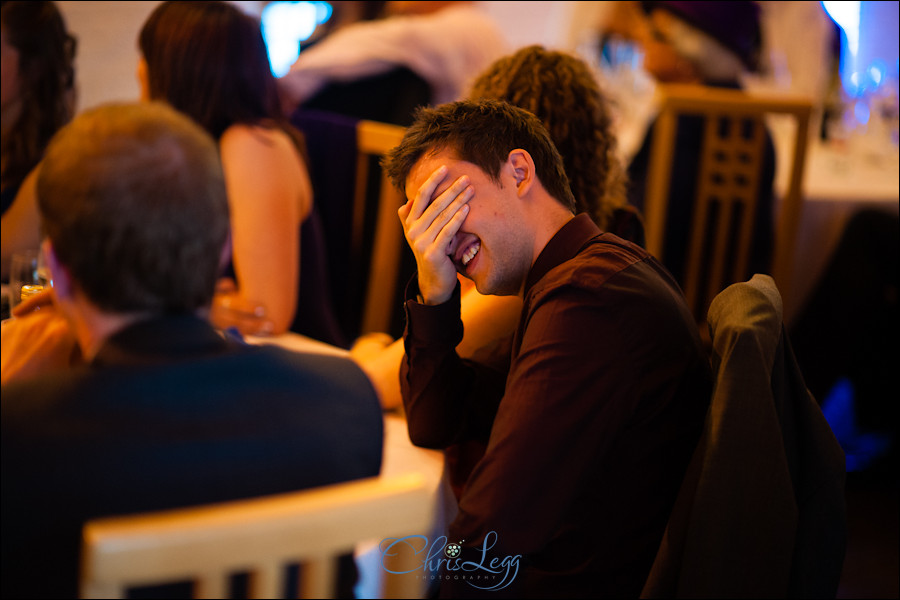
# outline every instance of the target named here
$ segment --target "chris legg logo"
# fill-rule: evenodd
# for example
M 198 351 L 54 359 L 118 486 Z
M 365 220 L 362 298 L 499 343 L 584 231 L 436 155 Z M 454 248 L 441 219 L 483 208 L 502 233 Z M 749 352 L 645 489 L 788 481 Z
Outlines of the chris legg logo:
M 437 579 L 455 579 L 464 581 L 473 587 L 483 590 L 496 591 L 508 587 L 514 580 L 518 572 L 520 555 L 500 557 L 489 555 L 489 551 L 497 544 L 498 534 L 492 530 L 485 538 L 481 547 L 476 549 L 478 553 L 477 560 L 461 560 L 463 540 L 449 544 L 446 536 L 439 536 L 430 545 L 427 536 L 416 535 L 399 538 L 387 538 L 381 541 L 382 567 L 388 572 L 394 574 L 408 574 L 422 571 L 421 576 Z M 405 565 L 417 565 L 406 570 L 392 570 L 392 561 L 398 558 L 408 558 L 409 562 L 404 561 Z

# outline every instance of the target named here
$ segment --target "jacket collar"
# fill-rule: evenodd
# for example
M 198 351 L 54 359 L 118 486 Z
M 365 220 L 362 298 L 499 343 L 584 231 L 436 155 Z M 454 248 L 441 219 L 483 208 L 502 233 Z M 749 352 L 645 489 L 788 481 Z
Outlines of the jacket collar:
M 193 315 L 175 315 L 154 317 L 136 322 L 119 331 L 107 339 L 92 361 L 93 366 L 132 365 L 174 360 L 190 356 L 218 354 L 226 351 L 233 345 L 227 341 L 206 321 Z

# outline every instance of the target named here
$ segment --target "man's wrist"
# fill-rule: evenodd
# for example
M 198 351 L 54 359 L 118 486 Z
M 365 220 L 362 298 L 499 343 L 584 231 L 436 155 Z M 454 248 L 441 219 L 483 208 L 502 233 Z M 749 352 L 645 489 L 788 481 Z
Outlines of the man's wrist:
M 445 297 L 441 298 L 436 298 L 423 292 L 419 284 L 418 272 L 416 272 L 409 281 L 405 289 L 403 296 L 404 303 L 412 302 L 424 306 L 437 306 L 444 305 L 448 302 L 453 300 L 454 296 L 460 296 L 460 284 L 458 279 L 452 289 L 449 290 Z
M 426 299 L 420 290 L 416 297 L 418 303 L 423 305 L 434 306 L 440 305 L 445 303 L 452 298 L 453 294 L 453 290 L 445 296 L 436 298 L 432 297 Z
M 460 315 L 460 299 L 458 284 L 445 302 L 437 304 L 429 304 L 423 300 L 423 294 L 417 289 L 409 289 L 418 287 L 412 282 L 406 293 L 406 329 L 403 335 L 407 342 L 412 339 L 433 348 L 446 346 L 452 348 L 456 346 L 462 338 L 462 323 Z

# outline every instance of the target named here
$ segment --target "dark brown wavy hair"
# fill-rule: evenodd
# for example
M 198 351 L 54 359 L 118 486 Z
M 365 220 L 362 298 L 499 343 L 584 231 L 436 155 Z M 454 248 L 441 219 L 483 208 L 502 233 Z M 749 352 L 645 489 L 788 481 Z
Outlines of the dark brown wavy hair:
M 19 80 L 21 100 L 21 114 L 2 140 L 3 167 L 2 172 L 2 188 L 19 186 L 26 176 L 40 161 L 51 137 L 73 117 L 75 104 L 75 83 L 74 60 L 76 52 L 76 39 L 67 31 L 64 21 L 55 4 L 48 1 L 4 1 L 0 10 L 0 21 L 9 42 L 19 53 Z
M 543 121 L 563 159 L 564 165 L 575 199 L 578 212 L 587 212 L 602 230 L 608 230 L 615 210 L 626 205 L 626 174 L 617 155 L 617 142 L 612 130 L 612 121 L 608 103 L 586 63 L 576 57 L 562 52 L 550 51 L 538 45 L 523 48 L 495 62 L 475 80 L 469 95 L 472 99 L 493 99 L 502 100 L 529 111 Z
M 218 140 L 227 128 L 235 124 L 278 126 L 287 132 L 303 150 L 302 137 L 286 120 L 281 112 L 276 82 L 272 73 L 259 21 L 228 2 L 171 1 L 161 3 L 151 14 L 139 33 L 139 47 L 147 66 L 150 98 L 162 100 L 191 117 Z

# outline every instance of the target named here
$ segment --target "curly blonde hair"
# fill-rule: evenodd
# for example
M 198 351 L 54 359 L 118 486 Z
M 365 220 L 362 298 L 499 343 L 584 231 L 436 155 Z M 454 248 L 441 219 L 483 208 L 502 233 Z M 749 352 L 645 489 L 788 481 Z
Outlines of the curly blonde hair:
M 562 52 L 546 50 L 543 46 L 533 44 L 495 62 L 475 80 L 469 95 L 470 99 L 489 99 L 502 100 L 529 111 L 543 121 L 562 157 L 579 212 L 587 212 L 601 229 L 608 230 L 613 221 L 615 211 L 626 206 L 626 173 L 617 154 L 617 142 L 612 130 L 612 119 L 608 103 L 589 67 L 577 57 Z

